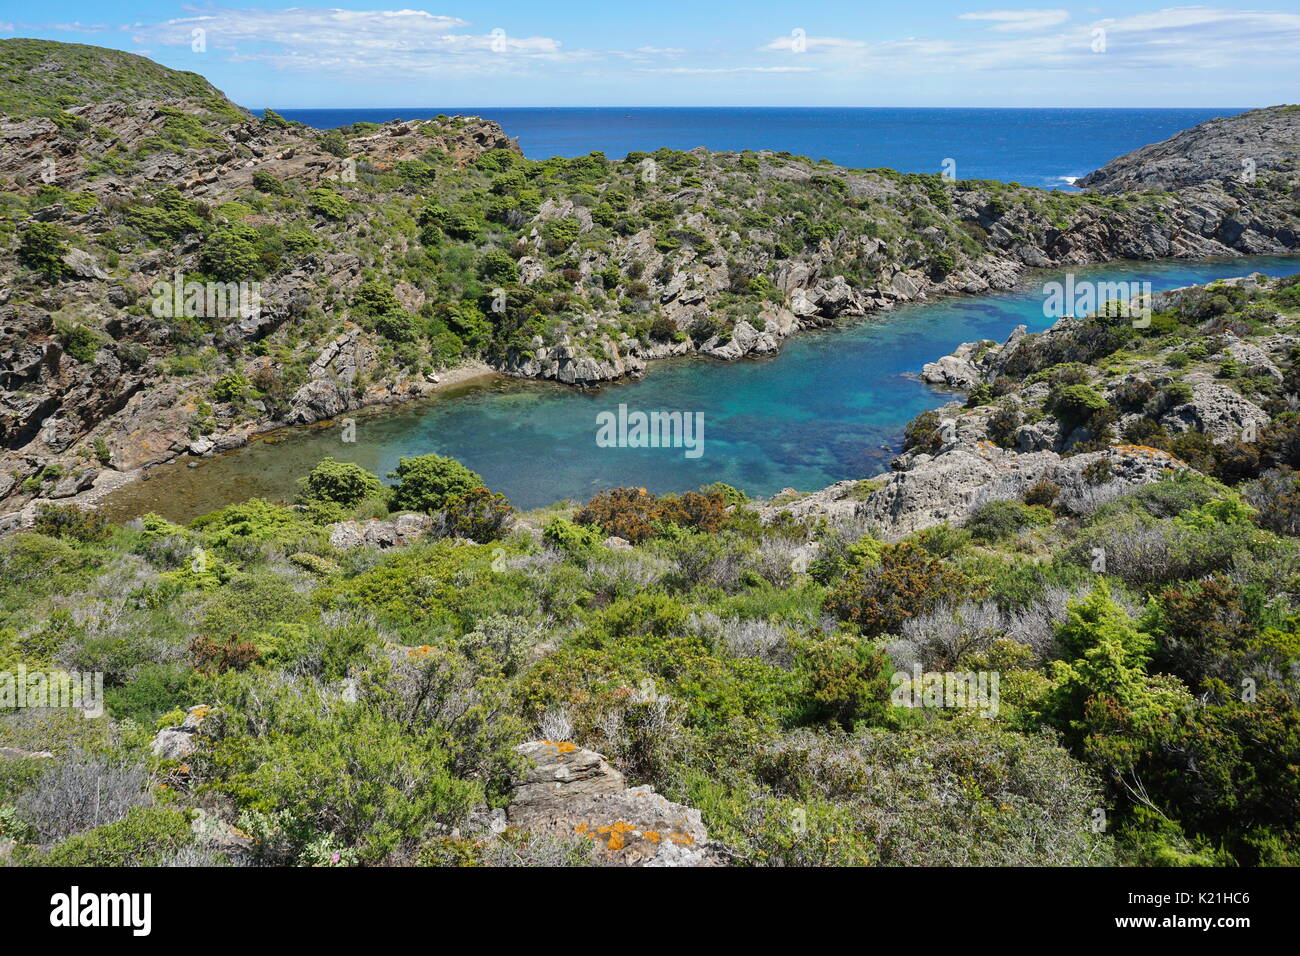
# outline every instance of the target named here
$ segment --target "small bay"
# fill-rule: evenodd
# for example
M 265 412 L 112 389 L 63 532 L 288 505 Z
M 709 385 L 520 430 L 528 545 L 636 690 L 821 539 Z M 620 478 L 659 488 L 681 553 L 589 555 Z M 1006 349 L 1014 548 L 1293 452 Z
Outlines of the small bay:
M 471 384 L 410 405 L 357 412 L 355 443 L 345 443 L 338 424 L 275 431 L 240 449 L 197 462 L 181 461 L 153 469 L 151 480 L 126 486 L 103 500 L 107 516 L 121 521 L 153 510 L 179 522 L 249 496 L 290 501 L 301 478 L 323 457 L 353 461 L 383 476 L 403 457 L 429 453 L 455 456 L 523 509 L 542 507 L 564 498 L 585 499 L 600 489 L 628 485 L 663 494 L 721 480 L 761 497 L 788 487 L 811 491 L 842 479 L 868 477 L 886 471 L 910 418 L 952 397 L 919 381 L 919 369 L 967 340 L 1003 339 L 1019 324 L 1040 332 L 1056 320 L 1043 314 L 1043 283 L 1064 280 L 1064 271 L 1043 271 L 1018 292 L 924 301 L 832 329 L 797 335 L 773 358 L 726 363 L 697 357 L 653 362 L 645 378 L 586 392 L 551 383 L 501 379 Z M 1156 291 L 1259 271 L 1273 276 L 1300 273 L 1300 257 L 1250 257 L 1218 260 L 1126 262 L 1073 270 L 1076 281 L 1149 282 Z M 683 448 L 603 448 L 596 444 L 597 414 L 617 411 L 620 403 L 632 411 L 679 411 L 704 415 L 703 455 L 688 459 Z

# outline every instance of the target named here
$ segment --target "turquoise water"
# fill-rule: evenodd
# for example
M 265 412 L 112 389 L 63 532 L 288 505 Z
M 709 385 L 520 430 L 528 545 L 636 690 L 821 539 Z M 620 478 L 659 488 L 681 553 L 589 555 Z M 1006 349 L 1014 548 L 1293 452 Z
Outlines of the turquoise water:
M 339 427 L 276 432 L 277 443 L 260 442 L 191 467 L 172 465 L 156 470 L 153 480 L 121 489 L 108 503 L 109 515 L 121 519 L 153 509 L 181 521 L 229 502 L 255 496 L 286 500 L 294 494 L 296 480 L 324 456 L 353 461 L 384 475 L 401 457 L 433 452 L 458 458 L 521 508 L 532 508 L 622 485 L 642 486 L 661 494 L 722 480 L 756 495 L 769 495 L 787 487 L 810 491 L 845 478 L 867 477 L 884 471 L 899 448 L 904 425 L 918 413 L 948 401 L 948 395 L 917 380 L 919 369 L 967 340 L 1003 339 L 1020 323 L 1038 332 L 1055 321 L 1043 315 L 1042 282 L 1063 278 L 1064 272 L 1041 272 L 1026 291 L 915 304 L 849 326 L 795 336 L 775 358 L 725 363 L 696 357 L 653 363 L 643 380 L 584 392 L 553 384 L 500 380 L 397 409 L 357 413 L 356 443 L 342 443 Z M 703 455 L 691 460 L 682 448 L 607 448 L 596 445 L 597 415 L 625 403 L 630 410 L 703 413 Z M 1074 270 L 1077 279 L 1150 282 L 1156 290 L 1259 271 L 1278 276 L 1300 272 L 1300 258 L 1254 257 L 1191 262 L 1125 263 Z

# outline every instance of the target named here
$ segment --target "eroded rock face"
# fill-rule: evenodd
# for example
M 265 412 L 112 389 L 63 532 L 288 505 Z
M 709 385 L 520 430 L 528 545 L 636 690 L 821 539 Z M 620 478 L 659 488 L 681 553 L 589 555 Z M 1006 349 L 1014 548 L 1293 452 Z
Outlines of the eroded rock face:
M 1162 450 L 1121 444 L 1106 450 L 1063 457 L 1052 451 L 1021 453 L 982 441 L 972 444 L 955 444 L 934 455 L 915 455 L 903 470 L 897 471 L 855 511 L 858 516 L 877 526 L 883 538 L 893 541 L 919 530 L 945 522 L 960 524 L 988 501 L 1018 499 L 1037 482 L 1048 481 L 1061 486 L 1061 499 L 1066 508 L 1071 500 L 1086 500 L 1089 488 L 1095 487 L 1083 473 L 1100 458 L 1109 461 L 1112 476 L 1106 483 L 1114 493 L 1159 480 L 1188 466 Z
M 723 846 L 710 840 L 697 810 L 671 802 L 648 787 L 626 787 L 626 779 L 599 754 L 568 742 L 530 741 L 515 748 L 532 764 L 517 781 L 514 797 L 507 811 L 508 824 L 531 831 L 580 836 L 598 843 L 597 861 L 606 866 L 724 866 L 729 856 Z
M 1250 401 L 1205 373 L 1190 373 L 1185 380 L 1192 388 L 1192 401 L 1171 410 L 1161 417 L 1161 424 L 1172 432 L 1203 431 L 1215 441 L 1239 439 L 1251 429 L 1263 429 L 1270 421 L 1268 414 Z

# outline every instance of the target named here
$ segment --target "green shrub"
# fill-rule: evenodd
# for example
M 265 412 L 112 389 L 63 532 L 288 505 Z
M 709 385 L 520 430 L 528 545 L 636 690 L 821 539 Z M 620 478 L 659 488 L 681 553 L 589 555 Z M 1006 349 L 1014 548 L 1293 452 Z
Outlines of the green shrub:
M 377 863 L 395 853 L 410 854 L 440 829 L 461 825 L 470 809 L 483 798 L 481 786 L 452 776 L 446 740 L 433 729 L 410 729 L 366 707 L 334 707 L 323 710 L 303 707 L 287 717 L 279 732 L 256 738 L 233 738 L 223 750 L 234 763 L 234 771 L 221 786 L 246 810 L 281 815 L 283 831 L 293 857 L 304 853 L 314 840 L 326 834 L 356 849 L 361 863 Z
M 937 451 L 944 443 L 941 430 L 941 417 L 937 411 L 927 410 L 913 419 L 904 428 L 903 451 L 917 450 L 930 453 Z
M 508 255 L 498 250 L 488 250 L 480 259 L 478 267 L 479 275 L 487 282 L 502 285 L 508 285 L 516 283 L 519 278 L 519 271 L 516 262 Z
M 218 228 L 205 240 L 200 255 L 200 266 L 206 274 L 217 280 L 225 282 L 251 282 L 259 276 L 263 268 L 254 233 L 242 223 Z
M 1109 402 L 1089 384 L 1074 384 L 1055 388 L 1049 398 L 1048 408 L 1060 421 L 1066 434 L 1075 428 L 1087 424 L 1097 412 L 1109 409 Z
M 106 540 L 110 535 L 112 528 L 100 512 L 73 506 L 46 505 L 39 506 L 32 530 L 53 537 L 64 537 L 87 543 Z
M 251 386 L 249 381 L 241 372 L 233 372 L 225 374 L 215 382 L 212 389 L 212 396 L 215 401 L 222 403 L 237 402 L 242 400 L 247 394 Z
M 325 218 L 333 220 L 344 220 L 352 211 L 352 204 L 344 196 L 332 189 L 326 188 L 315 188 L 309 193 L 307 203 L 309 210 Z
M 964 575 L 912 543 L 905 542 L 880 547 L 878 562 L 870 564 L 861 563 L 850 569 L 845 578 L 827 594 L 826 609 L 843 621 L 853 624 L 865 636 L 871 637 L 896 631 L 907 618 L 933 610 L 939 603 L 958 603 L 972 594 Z
M 590 555 L 599 547 L 602 541 L 601 532 L 595 528 L 575 523 L 560 517 L 556 517 L 547 522 L 543 529 L 543 539 L 557 548 L 574 556 L 583 557 Z
M 1023 495 L 1024 504 L 1031 506 L 1052 507 L 1055 503 L 1061 491 L 1060 486 L 1053 482 L 1046 480 L 1042 480 L 1029 488 Z
M 281 181 L 272 174 L 264 170 L 258 170 L 253 173 L 252 182 L 254 189 L 271 195 L 282 196 L 288 195 L 288 190 Z
M 102 343 L 100 336 L 90 329 L 78 324 L 60 324 L 57 328 L 61 345 L 68 355 L 80 362 L 88 364 L 93 363 Z
M 70 270 L 62 260 L 69 250 L 59 229 L 51 224 L 40 222 L 30 222 L 19 229 L 18 262 L 37 272 L 50 281 L 57 281 L 70 274 Z
M 179 810 L 159 807 L 133 807 L 123 819 L 65 839 L 44 853 L 34 853 L 29 861 L 34 865 L 57 867 L 138 867 L 162 865 L 194 840 L 186 813 Z
M 393 507 L 397 509 L 423 512 L 432 514 L 445 508 L 453 499 L 462 497 L 484 486 L 482 478 L 452 458 L 430 454 L 410 458 L 400 457 L 398 467 L 387 476 L 397 480 L 393 495 Z
M 965 526 L 975 540 L 988 543 L 1000 541 L 1026 529 L 1043 523 L 1041 512 L 1015 501 L 991 501 L 977 508 L 968 520 Z
M 827 639 L 806 641 L 799 645 L 797 667 L 806 682 L 806 692 L 810 705 L 806 720 L 831 721 L 849 730 L 862 721 L 872 726 L 883 723 L 890 712 L 889 673 L 892 669 L 888 656 L 867 641 L 838 634 Z
M 452 497 L 447 501 L 437 523 L 442 533 L 448 536 L 467 539 L 480 543 L 487 543 L 500 537 L 514 510 L 505 496 L 490 491 L 484 487 L 478 487 Z
M 358 465 L 352 463 L 335 461 L 332 457 L 327 457 L 317 464 L 307 476 L 300 480 L 301 489 L 300 499 L 335 503 L 347 506 L 353 506 L 368 498 L 378 495 L 384 488 L 379 478 Z

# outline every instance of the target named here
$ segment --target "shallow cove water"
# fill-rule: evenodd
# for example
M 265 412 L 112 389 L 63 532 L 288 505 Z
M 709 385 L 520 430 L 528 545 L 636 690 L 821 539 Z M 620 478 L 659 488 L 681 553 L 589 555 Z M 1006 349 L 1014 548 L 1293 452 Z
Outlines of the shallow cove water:
M 922 367 L 967 341 L 1004 338 L 1020 323 L 1040 332 L 1055 321 L 1043 315 L 1042 283 L 1064 279 L 1065 272 L 1043 271 L 1022 291 L 913 304 L 834 329 L 801 334 L 787 342 L 778 357 L 729 363 L 695 357 L 652 363 L 644 379 L 586 392 L 550 383 L 498 379 L 451 390 L 412 405 L 356 412 L 355 443 L 344 443 L 339 425 L 278 430 L 240 449 L 189 465 L 189 458 L 153 469 L 151 480 L 128 485 L 105 498 L 101 506 L 112 520 L 125 520 L 152 511 L 179 522 L 250 496 L 287 502 L 297 491 L 297 480 L 325 456 L 355 462 L 383 476 L 403 457 L 434 452 L 456 457 L 519 507 L 529 509 L 619 486 L 639 486 L 661 494 L 721 480 L 761 497 L 788 487 L 812 491 L 842 479 L 869 477 L 884 471 L 900 446 L 903 427 L 913 417 L 950 399 L 950 394 L 925 385 L 916 376 Z M 1126 262 L 1073 270 L 1077 280 L 1150 281 L 1155 291 L 1258 271 L 1280 276 L 1300 272 L 1300 257 L 1249 257 L 1200 261 Z M 684 448 L 607 448 L 596 445 L 597 415 L 617 411 L 621 402 L 631 410 L 703 413 L 703 454 L 687 459 Z

